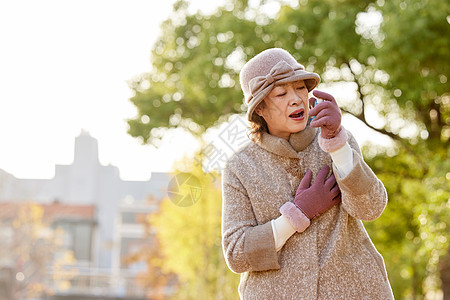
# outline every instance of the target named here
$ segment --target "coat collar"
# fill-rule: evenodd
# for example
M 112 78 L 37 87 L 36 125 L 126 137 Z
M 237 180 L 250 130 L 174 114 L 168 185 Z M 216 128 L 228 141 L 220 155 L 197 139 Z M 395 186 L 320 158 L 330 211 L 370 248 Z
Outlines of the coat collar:
M 264 149 L 275 154 L 286 157 L 293 158 L 299 158 L 297 153 L 307 148 L 311 144 L 315 137 L 318 131 L 317 128 L 307 126 L 304 130 L 290 135 L 289 141 L 279 137 L 274 136 L 266 132 L 263 133 L 261 140 L 258 144 L 260 146 Z

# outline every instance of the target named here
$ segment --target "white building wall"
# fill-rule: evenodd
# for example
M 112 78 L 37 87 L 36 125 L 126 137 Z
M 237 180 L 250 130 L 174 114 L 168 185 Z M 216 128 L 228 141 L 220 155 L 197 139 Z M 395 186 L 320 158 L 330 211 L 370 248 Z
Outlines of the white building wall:
M 144 202 L 150 197 L 160 199 L 166 196 L 166 191 L 171 175 L 167 173 L 153 173 L 149 181 L 122 181 L 117 166 L 104 166 L 99 163 L 98 156 L 98 141 L 83 131 L 75 140 L 74 162 L 70 165 L 55 165 L 55 177 L 51 179 L 18 179 L 0 169 L 0 201 L 5 202 L 35 201 L 41 203 L 50 203 L 57 201 L 64 204 L 83 205 L 95 205 L 97 214 L 96 219 L 98 224 L 96 237 L 93 247 L 94 251 L 93 266 L 100 268 L 110 268 L 112 264 L 112 255 L 114 244 L 115 220 L 118 213 L 120 201 L 128 196 L 134 198 L 137 203 Z

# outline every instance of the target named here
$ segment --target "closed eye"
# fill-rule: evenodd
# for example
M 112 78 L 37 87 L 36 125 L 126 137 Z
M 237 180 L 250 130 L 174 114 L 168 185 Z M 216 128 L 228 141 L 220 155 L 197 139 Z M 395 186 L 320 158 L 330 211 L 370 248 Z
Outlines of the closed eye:
M 301 86 L 299 87 L 295 88 L 298 90 L 306 89 L 305 88 L 305 86 Z

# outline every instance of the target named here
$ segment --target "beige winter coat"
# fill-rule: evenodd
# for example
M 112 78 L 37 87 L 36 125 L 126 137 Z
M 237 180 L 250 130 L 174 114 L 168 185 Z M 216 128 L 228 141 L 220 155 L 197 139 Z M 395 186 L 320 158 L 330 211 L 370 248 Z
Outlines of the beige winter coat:
M 280 251 L 276 253 L 274 237 L 270 221 L 280 216 L 279 208 L 287 201 L 292 201 L 303 174 L 309 169 L 313 170 L 314 178 L 324 164 L 332 165 L 331 156 L 319 148 L 317 130 L 309 127 L 303 131 L 292 135 L 289 141 L 265 133 L 260 144 L 251 143 L 233 155 L 227 163 L 223 173 L 223 197 L 222 238 L 224 254 L 229 268 L 236 273 L 242 273 L 238 292 L 242 299 L 393 299 L 382 256 L 377 252 L 360 220 L 369 221 L 378 218 L 387 204 L 387 194 L 383 185 L 364 161 L 357 143 L 349 132 L 348 142 L 353 150 L 354 169 L 343 179 L 333 170 L 342 193 L 342 204 L 333 207 L 322 215 L 312 221 L 310 226 L 302 233 L 296 233 L 290 237 Z

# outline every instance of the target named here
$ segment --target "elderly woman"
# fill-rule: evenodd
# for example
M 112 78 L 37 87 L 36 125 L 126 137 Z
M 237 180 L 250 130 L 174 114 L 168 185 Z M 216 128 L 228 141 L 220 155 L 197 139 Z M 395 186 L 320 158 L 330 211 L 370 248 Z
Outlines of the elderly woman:
M 309 99 L 308 93 L 316 87 L 320 80 L 318 75 L 307 71 L 285 50 L 276 48 L 265 50 L 247 62 L 240 72 L 240 81 L 248 109 L 248 118 L 251 128 L 250 137 L 252 142 L 241 149 L 230 158 L 223 172 L 223 196 L 222 239 L 224 254 L 227 264 L 232 271 L 241 274 L 239 294 L 242 299 L 393 299 L 382 256 L 377 252 L 366 231 L 361 220 L 368 221 L 379 218 L 387 203 L 387 195 L 384 186 L 364 161 L 360 150 L 353 136 L 341 126 L 341 115 L 335 99 L 327 93 L 314 91 L 313 96 L 325 100 L 311 108 L 315 98 Z

